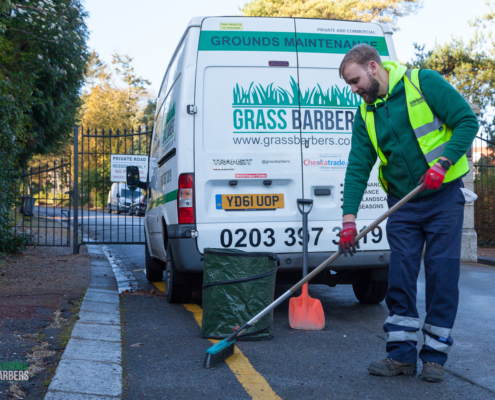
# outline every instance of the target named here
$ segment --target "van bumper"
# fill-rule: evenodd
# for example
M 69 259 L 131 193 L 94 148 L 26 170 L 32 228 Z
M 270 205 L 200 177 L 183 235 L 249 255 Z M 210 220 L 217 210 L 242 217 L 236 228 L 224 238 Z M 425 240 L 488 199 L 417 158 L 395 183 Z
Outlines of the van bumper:
M 203 271 L 204 257 L 198 250 L 195 238 L 169 238 L 169 241 L 173 259 L 176 267 L 180 272 L 190 272 L 197 273 Z M 388 267 L 390 263 L 390 251 L 379 250 L 381 251 L 358 251 L 354 256 L 340 257 L 326 269 L 335 271 L 356 270 L 382 268 Z M 282 253 L 277 255 L 280 260 L 279 271 L 287 271 L 302 270 L 302 253 Z M 324 252 L 320 253 L 308 253 L 308 268 L 315 268 L 328 258 L 334 254 L 330 252 Z
M 352 256 L 341 256 L 325 269 L 336 271 L 371 269 L 389 267 L 390 261 L 390 250 L 381 250 L 379 251 L 359 251 Z M 288 271 L 296 269 L 302 270 L 302 253 L 283 253 L 277 255 L 280 260 L 279 271 Z M 318 266 L 334 254 L 333 252 L 323 252 L 319 253 L 308 253 L 308 269 L 319 267 Z

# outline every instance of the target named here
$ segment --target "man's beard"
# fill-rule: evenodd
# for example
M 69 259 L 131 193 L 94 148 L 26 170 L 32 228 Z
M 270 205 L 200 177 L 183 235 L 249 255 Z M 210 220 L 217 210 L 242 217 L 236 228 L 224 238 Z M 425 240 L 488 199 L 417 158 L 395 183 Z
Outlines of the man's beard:
M 378 97 L 379 89 L 380 84 L 379 83 L 377 79 L 368 71 L 368 75 L 370 82 L 370 83 L 368 87 L 365 92 L 360 95 L 367 104 L 371 104 L 375 103 Z

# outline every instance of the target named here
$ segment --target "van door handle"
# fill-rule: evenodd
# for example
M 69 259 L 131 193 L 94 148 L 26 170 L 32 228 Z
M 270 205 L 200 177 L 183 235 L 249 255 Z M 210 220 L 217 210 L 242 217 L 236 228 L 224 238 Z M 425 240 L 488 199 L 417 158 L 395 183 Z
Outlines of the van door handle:
M 314 191 L 314 195 L 317 196 L 327 196 L 331 194 L 331 190 L 329 189 L 315 189 Z

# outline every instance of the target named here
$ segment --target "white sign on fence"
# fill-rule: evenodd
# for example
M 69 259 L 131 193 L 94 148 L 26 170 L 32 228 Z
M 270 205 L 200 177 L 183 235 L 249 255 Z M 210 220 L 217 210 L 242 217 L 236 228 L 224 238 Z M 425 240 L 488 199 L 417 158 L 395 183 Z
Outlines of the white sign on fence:
M 139 168 L 140 176 L 140 181 L 146 182 L 146 178 L 148 165 L 148 156 L 142 155 L 135 155 L 115 154 L 111 154 L 111 182 L 126 182 L 126 166 L 136 166 Z

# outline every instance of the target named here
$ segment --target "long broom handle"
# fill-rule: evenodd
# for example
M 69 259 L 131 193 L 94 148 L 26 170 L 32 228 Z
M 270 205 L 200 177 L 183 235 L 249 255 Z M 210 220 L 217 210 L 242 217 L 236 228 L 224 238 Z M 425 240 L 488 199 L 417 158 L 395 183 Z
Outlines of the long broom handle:
M 357 242 L 374 229 L 382 222 L 397 210 L 420 192 L 422 185 L 419 185 L 412 191 L 391 208 L 385 212 L 377 219 L 365 229 L 358 234 L 355 238 L 355 242 Z M 293 293 L 297 291 L 301 286 L 313 278 L 319 273 L 327 266 L 335 261 L 342 253 L 336 252 L 300 281 L 293 286 L 289 291 Z
M 281 296 L 260 312 L 244 325 L 226 339 L 230 342 L 254 324 L 265 315 L 295 293 L 300 287 L 313 278 L 326 267 L 337 259 L 341 254 L 337 251 L 331 256 Z M 358 234 L 355 238 L 356 243 L 358 241 L 375 228 L 382 222 L 420 192 L 422 185 L 419 185 L 413 190 L 383 214 L 365 229 Z

